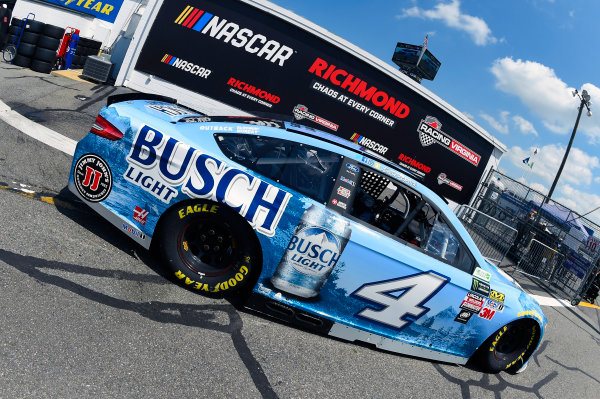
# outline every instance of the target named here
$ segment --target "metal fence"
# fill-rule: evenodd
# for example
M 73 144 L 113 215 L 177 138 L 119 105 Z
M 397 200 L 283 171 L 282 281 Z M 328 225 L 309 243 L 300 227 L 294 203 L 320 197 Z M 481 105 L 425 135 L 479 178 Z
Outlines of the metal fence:
M 481 253 L 491 262 L 500 265 L 513 244 L 517 234 L 517 230 L 506 224 L 483 212 L 466 205 L 462 205 L 456 210 L 456 214 L 475 242 Z
M 600 269 L 600 226 L 552 199 L 544 204 L 544 195 L 493 169 L 479 188 L 470 208 L 461 206 L 457 211 L 478 246 L 484 255 L 493 259 L 506 258 L 505 262 L 515 266 L 515 270 L 543 280 L 549 283 L 558 295 L 577 301 L 581 298 Z M 517 234 L 507 235 L 506 227 L 512 228 Z M 488 223 L 505 227 L 495 228 Z M 503 254 L 504 248 L 509 245 L 507 252 Z M 508 243 L 512 237 L 512 244 Z

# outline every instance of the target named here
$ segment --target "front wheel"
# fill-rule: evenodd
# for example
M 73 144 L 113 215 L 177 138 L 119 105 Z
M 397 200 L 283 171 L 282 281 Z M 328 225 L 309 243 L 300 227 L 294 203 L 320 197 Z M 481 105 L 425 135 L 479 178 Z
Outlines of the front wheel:
M 479 352 L 479 361 L 481 366 L 487 371 L 495 373 L 504 370 L 520 368 L 524 362 L 531 354 L 537 345 L 540 337 L 540 327 L 534 320 L 528 319 L 521 319 L 508 324 L 504 326 L 484 342 Z
M 5 62 L 12 62 L 17 54 L 17 50 L 15 45 L 11 44 L 8 44 L 3 51 L 3 58 Z
M 245 220 L 225 205 L 210 201 L 182 202 L 167 212 L 161 220 L 159 235 L 159 250 L 165 265 L 174 279 L 179 285 L 204 294 L 238 292 L 253 282 L 260 268 L 260 254 L 258 241 L 253 230 Z

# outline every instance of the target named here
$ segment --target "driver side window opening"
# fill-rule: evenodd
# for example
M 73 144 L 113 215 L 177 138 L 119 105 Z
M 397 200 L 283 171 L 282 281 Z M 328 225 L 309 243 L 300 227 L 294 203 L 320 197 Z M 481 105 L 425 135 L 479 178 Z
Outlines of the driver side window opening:
M 430 204 L 428 200 L 415 191 L 385 176 L 370 170 L 363 169 L 361 174 L 352 205 L 348 210 L 349 214 L 399 239 L 408 245 L 415 247 L 458 268 L 470 273 L 474 262 L 469 253 L 439 212 Z

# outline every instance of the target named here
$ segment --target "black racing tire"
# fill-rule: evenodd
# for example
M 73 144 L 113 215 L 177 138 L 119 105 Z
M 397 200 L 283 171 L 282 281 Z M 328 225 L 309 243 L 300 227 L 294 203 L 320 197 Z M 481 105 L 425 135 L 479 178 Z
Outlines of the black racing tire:
M 58 39 L 60 40 L 63 36 L 65 31 L 65 29 L 58 26 L 53 25 L 49 24 L 44 25 L 43 35 L 44 35 L 51 38 Z
M 11 26 L 14 26 L 19 27 L 22 21 L 22 19 L 14 18 L 12 18 L 11 22 Z
M 36 51 L 36 46 L 32 44 L 26 43 L 20 43 L 18 47 L 17 48 L 17 54 L 32 58 Z
M 173 207 L 161 217 L 158 236 L 158 250 L 165 266 L 174 281 L 184 287 L 202 294 L 217 295 L 243 292 L 255 282 L 262 264 L 260 245 L 252 228 L 242 217 L 225 205 L 206 200 L 199 201 L 184 201 Z
M 55 50 L 51 50 L 39 47 L 37 47 L 34 54 L 33 58 L 37 60 L 49 63 L 53 63 L 56 57 L 56 52 Z
M 47 62 L 35 59 L 33 59 L 31 63 L 30 69 L 37 72 L 48 74 L 52 71 L 53 66 L 53 62 Z
M 35 45 L 37 45 L 40 35 L 36 33 L 26 31 L 22 33 L 21 39 L 21 43 L 27 43 Z
M 19 30 L 19 27 L 17 26 L 11 25 L 9 28 L 9 34 L 14 35 L 16 35 Z
M 50 50 L 54 50 L 54 51 L 58 50 L 60 43 L 60 39 L 53 38 L 48 36 L 42 35 L 39 39 L 37 45 L 39 47 Z
M 517 320 L 506 325 L 501 328 L 485 341 L 478 351 L 478 362 L 485 371 L 493 373 L 497 373 L 503 370 L 511 371 L 518 370 L 530 356 L 536 348 L 540 338 L 540 325 L 533 319 L 526 318 Z
M 45 25 L 45 23 L 39 21 L 33 20 L 28 20 L 27 23 L 27 31 L 35 33 L 42 33 Z
M 29 68 L 31 64 L 32 60 L 30 57 L 23 56 L 23 55 L 18 54 L 14 57 L 13 64 L 25 68 Z
M 91 39 L 83 38 L 85 37 L 80 37 L 79 40 L 78 44 L 83 47 L 88 47 L 90 44 L 91 43 Z

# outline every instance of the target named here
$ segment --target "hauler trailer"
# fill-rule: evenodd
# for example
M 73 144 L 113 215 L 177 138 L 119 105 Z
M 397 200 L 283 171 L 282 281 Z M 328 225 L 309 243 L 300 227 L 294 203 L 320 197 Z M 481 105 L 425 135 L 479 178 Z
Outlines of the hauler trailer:
M 506 147 L 483 129 L 437 96 L 385 62 L 290 11 L 263 0 L 190 0 L 183 2 L 150 0 L 135 34 L 117 78 L 117 83 L 137 90 L 176 97 L 179 102 L 209 114 L 244 115 L 270 113 L 288 115 L 299 123 L 317 128 L 354 142 L 420 175 L 424 183 L 440 195 L 460 204 L 469 202 L 482 178 L 506 151 Z

